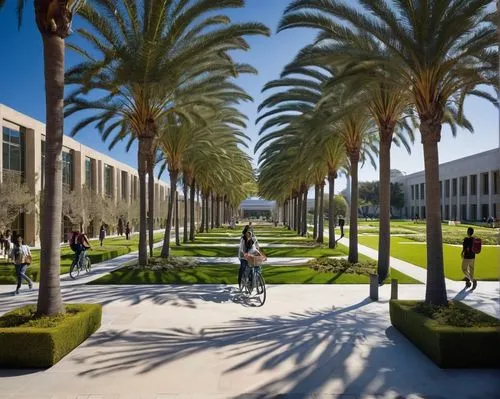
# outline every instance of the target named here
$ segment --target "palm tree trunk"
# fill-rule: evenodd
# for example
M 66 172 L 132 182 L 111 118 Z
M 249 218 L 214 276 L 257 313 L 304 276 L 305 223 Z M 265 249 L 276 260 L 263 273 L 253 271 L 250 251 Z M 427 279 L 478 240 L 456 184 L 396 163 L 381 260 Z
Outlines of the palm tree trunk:
M 148 222 L 148 226 L 149 240 L 148 238 L 150 256 L 153 257 L 154 235 L 154 199 L 155 195 L 154 174 L 154 164 L 151 158 L 149 158 L 148 163 L 148 217 L 149 215 Z
M 204 232 L 205 224 L 205 197 L 206 196 L 202 195 L 201 204 L 201 224 L 200 222 L 199 232 L 202 233 Z
M 324 182 L 323 181 L 320 185 L 319 209 L 319 213 L 318 218 L 319 218 L 318 225 L 318 229 L 317 242 L 322 244 L 324 240 L 324 186 Z
M 317 183 L 315 186 L 314 212 L 313 219 L 313 239 L 316 239 L 318 234 L 318 213 L 319 193 L 319 186 Z
M 216 228 L 220 228 L 220 211 L 221 211 L 220 207 L 220 203 L 221 199 L 219 195 L 216 195 Z
M 299 236 L 301 232 L 302 220 L 302 193 L 299 192 L 297 202 L 297 215 L 296 220 L 297 218 L 296 227 L 296 231 Z
M 334 194 L 335 180 L 337 176 L 336 170 L 328 173 L 329 191 L 329 214 L 328 218 L 329 224 L 329 248 L 335 248 L 336 244 L 335 233 L 335 209 Z
M 440 140 L 441 128 L 441 122 L 434 123 L 421 119 L 420 129 L 422 137 L 424 157 L 425 173 L 426 232 L 427 254 L 427 275 L 426 294 L 425 299 L 426 303 L 434 305 L 447 305 L 447 298 L 443 260 L 442 232 L 440 208 L 439 169 L 438 144 Z
M 205 231 L 208 232 L 209 230 L 209 204 L 210 194 L 208 193 L 206 194 L 205 195 L 205 208 L 206 206 L 205 213 Z
M 307 186 L 304 191 L 303 205 L 302 224 L 302 236 L 306 236 L 307 234 L 307 199 L 308 191 Z
M 148 159 L 150 146 L 149 145 L 149 139 L 145 137 L 140 137 L 139 140 L 138 163 L 139 187 L 139 205 L 140 209 L 139 216 L 139 264 L 143 266 L 147 265 L 148 261 L 147 236 L 147 218 L 146 177 L 148 165 Z
M 195 239 L 195 227 L 196 229 L 195 222 L 195 181 L 193 178 L 190 188 L 190 232 L 189 237 L 190 241 L 194 241 Z
M 214 227 L 215 221 L 215 217 L 214 212 L 215 214 L 214 199 L 214 195 L 212 192 L 210 195 L 210 210 L 211 216 L 210 225 L 211 231 Z
M 175 197 L 175 238 L 176 246 L 180 246 L 181 244 L 180 245 L 179 225 L 180 222 L 179 217 L 179 200 L 178 193 L 176 190 Z
M 170 171 L 169 173 L 171 185 L 169 202 L 168 207 L 167 219 L 162 249 L 161 253 L 161 257 L 170 257 L 170 237 L 173 219 L 173 210 L 176 200 L 176 189 L 177 185 L 178 171 Z
M 379 159 L 380 164 L 379 175 L 379 233 L 378 256 L 378 268 L 377 270 L 379 283 L 381 283 L 388 277 L 390 262 L 390 153 L 392 138 L 392 129 L 390 132 L 386 131 L 380 133 L 381 138 Z
M 60 288 L 60 250 L 62 203 L 62 164 L 61 160 L 64 129 L 64 54 L 65 44 L 63 39 L 55 35 L 48 35 L 42 34 L 44 57 L 44 65 L 46 104 L 46 113 L 45 174 L 46 178 L 45 182 L 41 229 L 40 233 L 41 245 L 40 274 L 40 284 L 37 307 L 37 315 L 45 315 L 50 316 L 64 312 Z
M 184 184 L 184 188 L 183 186 L 184 196 L 184 221 L 183 225 L 184 229 L 183 234 L 183 243 L 189 242 L 188 241 L 188 191 L 188 185 L 185 181 Z
M 348 261 L 351 263 L 358 263 L 358 223 L 357 219 L 358 207 L 358 173 L 359 155 L 359 151 L 350 154 L 351 195 L 350 221 L 349 232 L 349 250 Z

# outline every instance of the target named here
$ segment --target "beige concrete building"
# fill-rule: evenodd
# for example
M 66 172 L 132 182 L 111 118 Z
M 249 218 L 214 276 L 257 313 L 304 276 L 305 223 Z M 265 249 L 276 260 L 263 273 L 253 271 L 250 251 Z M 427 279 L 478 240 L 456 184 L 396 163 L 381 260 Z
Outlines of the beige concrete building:
M 139 198 L 139 188 L 138 175 L 135 169 L 93 149 L 83 145 L 70 137 L 64 136 L 62 160 L 63 166 L 63 186 L 70 190 L 79 190 L 85 183 L 94 191 L 115 201 L 125 201 L 129 203 Z M 39 194 L 44 186 L 45 173 L 44 168 L 45 124 L 18 112 L 0 103 L 0 123 L 2 152 L 0 152 L 0 182 L 9 174 L 19 175 L 33 194 Z M 39 222 L 38 212 L 25 213 L 21 212 L 12 225 L 11 230 L 23 235 L 28 244 L 35 245 L 39 243 Z M 155 184 L 155 203 L 159 204 L 168 199 L 169 190 L 166 182 L 158 180 Z M 66 218 L 63 222 L 63 235 L 75 228 Z M 89 232 L 90 236 L 97 236 L 99 226 L 90 226 Z M 163 226 L 162 218 L 157 218 L 157 226 Z M 180 206 L 181 213 L 184 207 Z

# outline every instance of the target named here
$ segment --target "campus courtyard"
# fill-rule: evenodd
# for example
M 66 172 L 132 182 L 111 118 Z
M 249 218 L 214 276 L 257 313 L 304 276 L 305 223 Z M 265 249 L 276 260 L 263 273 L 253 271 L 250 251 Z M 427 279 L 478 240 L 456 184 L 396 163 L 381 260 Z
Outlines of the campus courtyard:
M 280 395 L 287 397 L 396 398 L 498 398 L 498 371 L 494 369 L 440 369 L 390 324 L 388 303 L 391 293 L 390 283 L 379 288 L 379 301 L 369 299 L 368 278 L 347 270 L 338 277 L 331 272 L 317 271 L 308 266 L 308 261 L 318 256 L 340 258 L 346 257 L 348 241 L 343 237 L 336 249 L 315 246 L 310 238 L 297 237 L 295 232 L 268 226 L 256 226 L 255 233 L 268 260 L 262 268 L 267 284 L 267 299 L 263 307 L 240 292 L 236 285 L 238 240 L 241 225 L 235 230 L 219 229 L 197 236 L 196 242 L 173 248 L 173 256 L 189 255 L 195 266 L 177 270 L 135 270 L 136 254 L 131 253 L 94 265 L 92 272 L 73 281 L 66 273 L 61 276 L 64 303 L 101 303 L 103 307 L 102 327 L 89 338 L 50 369 L 0 370 L 2 386 L 0 398 L 142 398 L 265 398 Z M 463 290 L 464 282 L 447 279 L 448 296 L 499 318 L 499 281 L 480 281 L 475 292 Z M 391 278 L 399 278 L 399 299 L 422 299 L 425 294 L 425 269 L 396 258 L 391 258 Z M 0 315 L 21 305 L 36 302 L 37 287 L 14 298 L 11 285 L 0 285 Z M 359 245 L 360 260 L 376 255 L 375 249 Z

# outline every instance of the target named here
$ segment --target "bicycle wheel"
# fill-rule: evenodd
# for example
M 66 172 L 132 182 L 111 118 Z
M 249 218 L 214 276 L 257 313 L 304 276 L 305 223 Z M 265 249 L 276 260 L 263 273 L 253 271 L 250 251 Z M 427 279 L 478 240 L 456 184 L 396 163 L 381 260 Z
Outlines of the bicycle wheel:
M 85 260 L 85 265 L 86 271 L 88 274 L 91 270 L 91 262 L 89 257 L 86 257 Z
M 260 302 L 260 306 L 264 305 L 266 298 L 266 291 L 265 282 L 263 277 L 260 273 L 256 273 L 254 277 L 256 279 L 255 284 L 255 291 L 256 289 L 255 297 L 257 297 Z
M 80 268 L 78 262 L 73 262 L 70 268 L 70 276 L 72 279 L 76 279 L 79 275 L 80 271 Z

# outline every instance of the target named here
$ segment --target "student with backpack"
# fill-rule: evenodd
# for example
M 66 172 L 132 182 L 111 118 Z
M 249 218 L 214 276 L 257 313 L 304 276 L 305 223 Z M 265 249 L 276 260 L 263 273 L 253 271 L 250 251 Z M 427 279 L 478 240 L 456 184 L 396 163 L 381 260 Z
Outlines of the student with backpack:
M 465 276 L 466 285 L 466 289 L 472 286 L 471 291 L 475 290 L 477 286 L 477 280 L 474 279 L 474 270 L 475 256 L 481 252 L 481 241 L 478 237 L 473 237 L 474 231 L 470 226 L 467 230 L 467 237 L 464 238 L 463 243 L 463 248 L 461 253 L 462 259 L 462 270 Z

